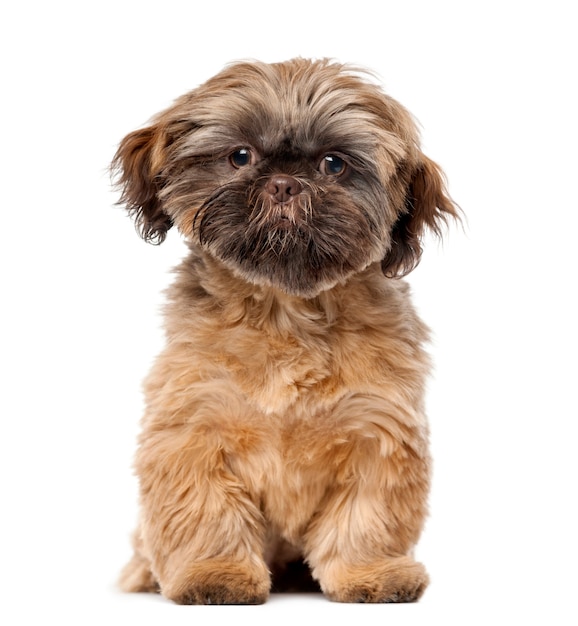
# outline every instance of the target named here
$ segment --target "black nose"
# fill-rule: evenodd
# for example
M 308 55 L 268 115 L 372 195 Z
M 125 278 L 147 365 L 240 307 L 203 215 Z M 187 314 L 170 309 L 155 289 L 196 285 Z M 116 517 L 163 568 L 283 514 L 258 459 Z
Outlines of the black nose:
M 271 195 L 278 203 L 286 203 L 294 196 L 298 195 L 302 190 L 302 186 L 298 180 L 290 175 L 273 175 L 265 185 L 265 191 Z

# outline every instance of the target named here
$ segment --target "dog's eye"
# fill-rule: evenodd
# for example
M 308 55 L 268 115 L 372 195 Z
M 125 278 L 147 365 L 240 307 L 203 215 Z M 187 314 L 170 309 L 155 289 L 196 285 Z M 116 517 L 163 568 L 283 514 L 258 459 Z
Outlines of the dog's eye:
M 336 155 L 330 154 L 324 156 L 319 166 L 319 171 L 323 174 L 329 176 L 340 176 L 344 174 L 347 169 L 347 164 L 343 159 Z
M 250 149 L 242 148 L 237 150 L 230 154 L 229 159 L 230 163 L 236 168 L 240 168 L 252 164 L 253 160 L 253 155 Z

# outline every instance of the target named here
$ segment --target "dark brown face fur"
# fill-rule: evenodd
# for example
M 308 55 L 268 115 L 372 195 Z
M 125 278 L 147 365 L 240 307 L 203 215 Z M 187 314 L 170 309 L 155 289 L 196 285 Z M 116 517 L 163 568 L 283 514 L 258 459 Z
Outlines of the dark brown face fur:
M 123 191 L 122 200 L 133 214 L 144 238 L 160 242 L 174 223 L 193 245 L 200 246 L 240 276 L 253 283 L 270 285 L 292 294 L 310 297 L 380 260 L 385 274 L 394 276 L 412 270 L 421 255 L 420 237 L 426 225 L 437 232 L 445 216 L 457 214 L 444 189 L 442 175 L 436 165 L 421 153 L 413 121 L 403 107 L 342 65 L 298 59 L 280 64 L 243 63 L 231 66 L 159 115 L 151 126 L 128 135 L 121 143 L 114 162 Z

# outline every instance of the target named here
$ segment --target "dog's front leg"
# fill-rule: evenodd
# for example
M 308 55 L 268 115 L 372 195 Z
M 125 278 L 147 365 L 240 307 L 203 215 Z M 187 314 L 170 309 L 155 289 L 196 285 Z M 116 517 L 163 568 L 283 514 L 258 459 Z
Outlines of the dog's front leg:
M 310 524 L 305 537 L 305 556 L 324 593 L 332 600 L 343 602 L 412 602 L 420 597 L 429 582 L 424 566 L 413 560 L 412 551 L 421 531 L 426 513 L 426 501 L 429 482 L 429 458 L 427 453 L 426 436 L 419 427 L 404 427 L 393 418 L 377 413 L 372 417 L 360 418 L 339 451 L 342 460 L 335 474 L 335 479 Z
M 160 429 L 150 429 L 143 433 L 136 463 L 141 489 L 141 531 L 143 550 L 151 564 L 151 570 L 165 596 L 180 604 L 255 604 L 264 602 L 269 595 L 270 575 L 262 557 L 265 530 L 261 513 L 238 479 L 228 468 L 225 454 L 211 428 L 182 424 Z

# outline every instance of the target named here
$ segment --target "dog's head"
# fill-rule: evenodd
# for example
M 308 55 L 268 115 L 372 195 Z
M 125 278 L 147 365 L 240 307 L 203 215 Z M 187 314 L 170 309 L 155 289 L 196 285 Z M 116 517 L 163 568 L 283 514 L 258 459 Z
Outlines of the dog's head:
M 456 208 L 446 193 L 441 169 L 421 152 L 416 127 L 407 110 L 349 67 L 327 61 L 296 59 L 283 63 L 241 63 L 230 66 L 203 85 L 177 100 L 174 105 L 154 118 L 150 126 L 129 134 L 121 143 L 113 163 L 122 192 L 121 202 L 128 206 L 144 239 L 160 244 L 173 223 L 193 245 L 200 246 L 246 280 L 254 283 L 271 285 L 292 294 L 311 297 L 380 260 L 385 275 L 396 276 L 408 273 L 420 261 L 422 232 L 428 227 L 437 233 L 448 216 L 456 216 Z

